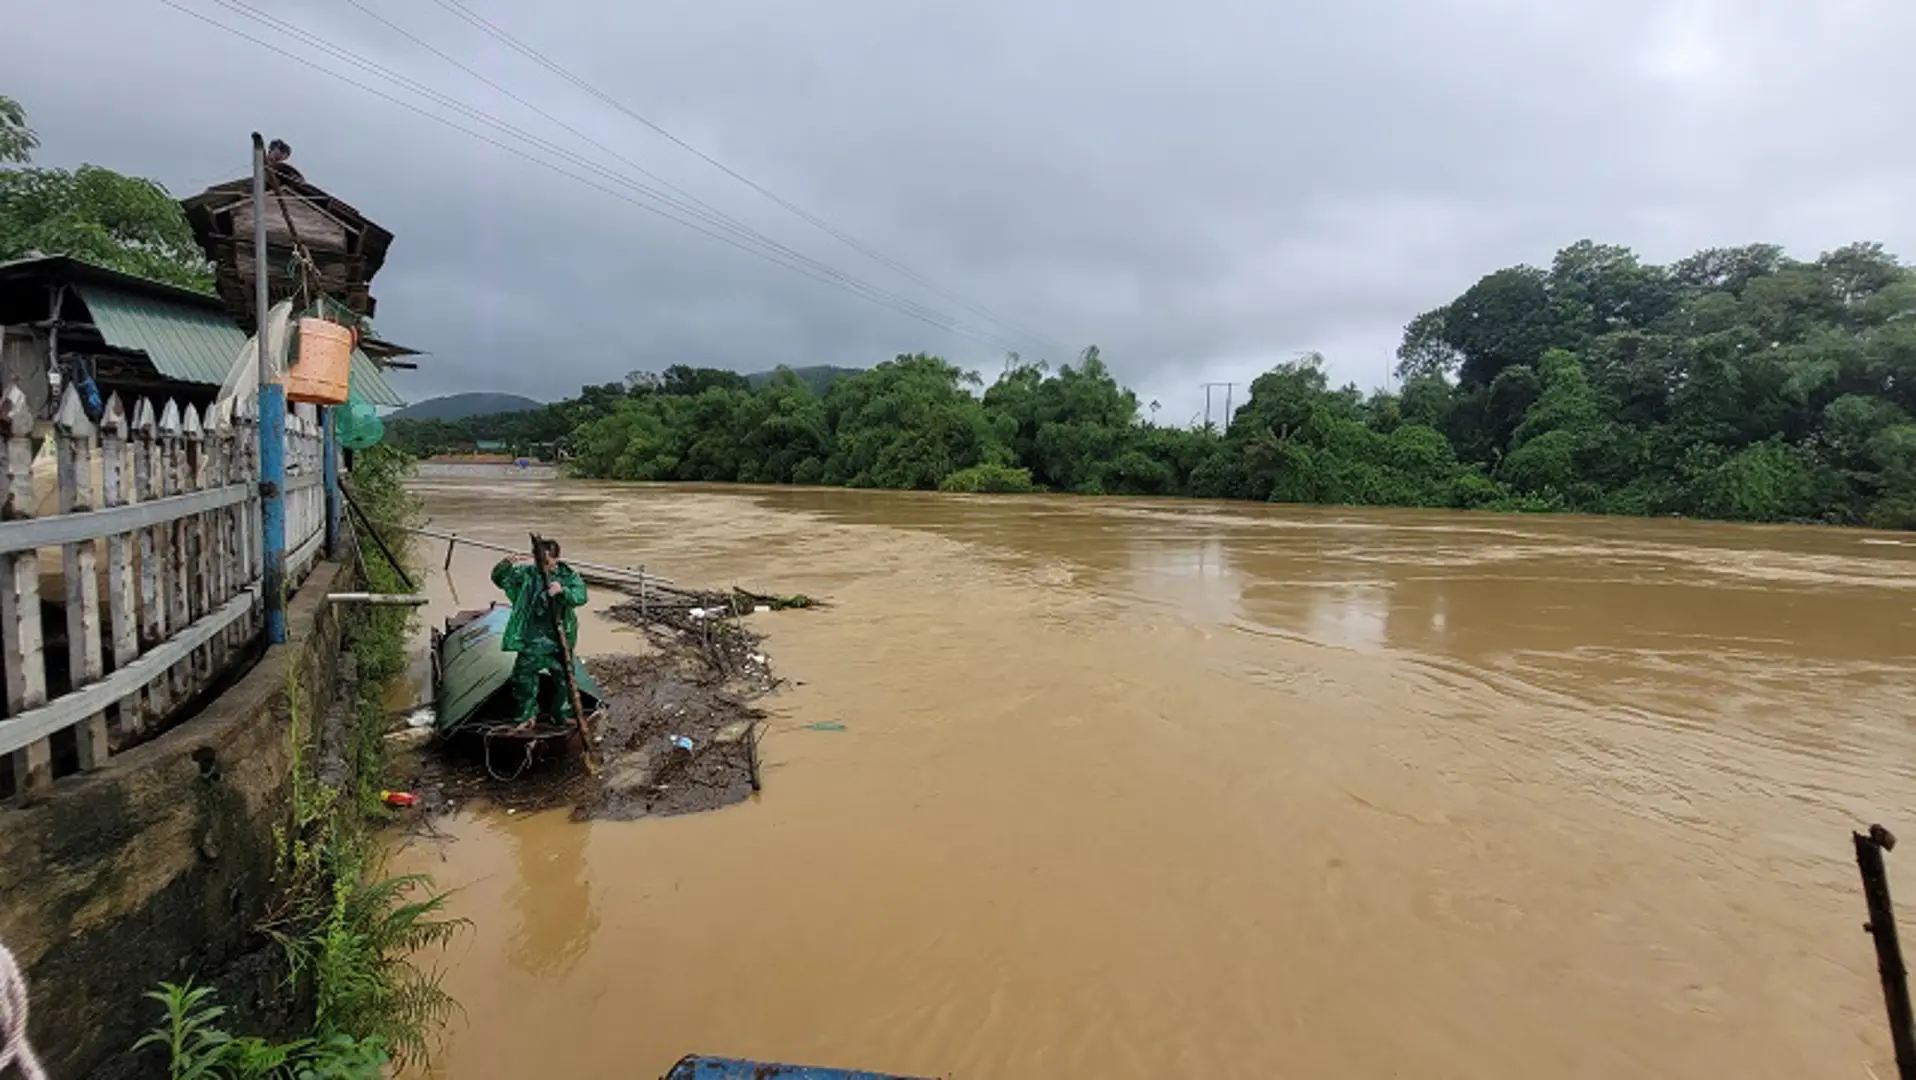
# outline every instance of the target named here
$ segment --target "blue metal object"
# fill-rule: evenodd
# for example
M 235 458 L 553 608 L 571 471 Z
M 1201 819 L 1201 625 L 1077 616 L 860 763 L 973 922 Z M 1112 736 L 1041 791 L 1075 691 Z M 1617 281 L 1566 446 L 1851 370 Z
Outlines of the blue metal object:
M 268 267 L 271 259 L 266 226 L 266 145 L 260 133 L 252 133 L 253 162 L 252 193 L 254 271 L 254 318 L 260 383 L 257 396 L 259 455 L 260 463 L 262 586 L 266 639 L 269 645 L 283 644 L 288 639 L 284 606 L 285 536 L 284 508 L 286 403 L 268 333 L 270 305 Z
M 329 558 L 335 559 L 340 555 L 338 546 L 341 533 L 343 502 L 340 494 L 339 451 L 335 431 L 335 408 L 329 407 L 323 410 L 324 445 L 323 450 L 323 474 L 326 497 L 326 532 L 325 549 Z
M 285 533 L 286 524 L 283 497 L 285 482 L 285 427 L 287 414 L 283 386 L 276 383 L 262 383 L 259 389 L 259 436 L 262 521 L 263 590 L 268 644 L 283 644 L 288 637 L 284 607 Z
M 83 409 L 89 420 L 98 423 L 102 418 L 104 407 L 98 388 L 90 374 L 82 366 L 75 364 L 76 383 L 81 395 Z
M 896 1075 L 823 1067 L 804 1066 L 698 1056 L 687 1056 L 674 1065 L 664 1080 L 915 1080 Z

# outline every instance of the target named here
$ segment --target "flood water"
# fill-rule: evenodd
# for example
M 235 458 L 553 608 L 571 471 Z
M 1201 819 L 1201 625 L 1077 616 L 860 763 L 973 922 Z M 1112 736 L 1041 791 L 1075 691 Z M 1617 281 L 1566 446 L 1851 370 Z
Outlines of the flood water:
M 796 683 L 771 698 L 763 797 L 697 817 L 577 826 L 561 815 L 465 815 L 440 823 L 447 841 L 408 840 L 394 868 L 431 872 L 475 926 L 440 958 L 462 1006 L 429 1076 L 648 1077 L 690 1052 L 952 1077 L 1891 1077 L 1894 1073 L 1849 830 L 1876 820 L 1916 837 L 1916 536 L 1653 521 L 1337 510 L 1245 504 L 430 479 L 420 482 L 434 526 L 517 545 L 533 527 L 563 539 L 569 558 L 645 567 L 679 582 L 829 597 L 831 608 L 756 616 L 776 672 Z M 466 548 L 452 564 L 461 600 L 484 603 L 491 557 Z M 1896 894 L 1916 913 L 1916 850 L 1889 855 Z M 587 652 L 629 648 L 633 639 L 598 622 L 583 631 Z

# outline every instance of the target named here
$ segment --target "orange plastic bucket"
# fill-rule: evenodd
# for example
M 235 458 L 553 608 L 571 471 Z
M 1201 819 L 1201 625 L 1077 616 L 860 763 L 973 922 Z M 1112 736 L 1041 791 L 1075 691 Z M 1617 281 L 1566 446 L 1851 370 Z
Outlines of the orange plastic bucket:
M 288 401 L 321 405 L 338 405 L 348 401 L 352 352 L 356 342 L 355 332 L 350 328 L 323 319 L 303 318 L 298 321 L 298 352 L 296 361 L 288 367 L 283 381 Z

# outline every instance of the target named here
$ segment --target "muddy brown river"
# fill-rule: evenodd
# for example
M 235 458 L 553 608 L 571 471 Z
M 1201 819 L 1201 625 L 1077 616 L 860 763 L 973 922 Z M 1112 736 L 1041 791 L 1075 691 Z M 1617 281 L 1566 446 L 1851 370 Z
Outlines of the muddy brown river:
M 1916 835 L 1916 536 L 1634 520 L 1361 511 L 1178 501 L 675 487 L 437 478 L 419 481 L 435 526 L 517 545 L 533 527 L 563 539 L 568 557 L 647 568 L 681 583 L 829 597 L 831 608 L 752 617 L 786 689 L 770 698 L 764 795 L 710 815 L 575 825 L 563 814 L 462 813 L 397 851 L 395 869 L 431 872 L 475 926 L 438 958 L 463 1009 L 427 1076 L 646 1078 L 693 1052 L 952 1077 L 1891 1077 L 1894 1073 L 1849 830 L 1873 821 Z M 464 549 L 429 616 L 490 599 L 489 555 Z M 1908 927 L 1916 927 L 1916 849 L 1888 856 Z M 637 636 L 596 621 L 583 632 L 589 653 L 635 648 Z

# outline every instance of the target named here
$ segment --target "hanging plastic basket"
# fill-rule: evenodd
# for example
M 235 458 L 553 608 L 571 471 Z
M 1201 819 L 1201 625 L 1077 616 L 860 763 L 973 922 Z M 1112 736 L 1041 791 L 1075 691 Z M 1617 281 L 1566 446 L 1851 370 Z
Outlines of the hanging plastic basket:
M 341 405 L 349 400 L 351 359 L 357 336 L 353 329 L 327 320 L 309 317 L 298 320 L 298 341 L 297 360 L 287 368 L 284 380 L 286 395 L 290 401 L 320 405 Z

